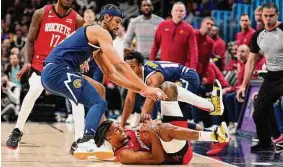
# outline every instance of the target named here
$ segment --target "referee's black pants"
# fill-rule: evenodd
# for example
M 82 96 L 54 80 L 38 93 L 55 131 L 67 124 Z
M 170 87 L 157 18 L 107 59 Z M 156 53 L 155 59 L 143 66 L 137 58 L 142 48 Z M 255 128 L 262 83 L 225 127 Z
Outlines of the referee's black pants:
M 273 71 L 268 71 L 268 72 L 264 80 L 258 93 L 257 98 L 255 102 L 253 117 L 256 127 L 258 137 L 260 142 L 263 143 L 269 144 L 271 141 L 271 136 L 275 138 L 279 137 L 280 133 L 277 125 L 273 107 L 273 103 L 275 103 L 277 99 L 281 98 L 280 97 L 283 93 L 283 71 L 271 72 Z

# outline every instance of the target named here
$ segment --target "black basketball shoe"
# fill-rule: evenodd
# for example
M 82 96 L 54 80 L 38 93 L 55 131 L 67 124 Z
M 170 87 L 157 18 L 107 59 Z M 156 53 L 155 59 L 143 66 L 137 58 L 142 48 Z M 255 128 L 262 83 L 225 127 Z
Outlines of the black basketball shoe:
M 12 132 L 12 133 L 9 137 L 9 138 L 6 143 L 6 146 L 9 148 L 14 150 L 17 149 L 19 143 L 23 134 L 18 128 L 15 128 Z

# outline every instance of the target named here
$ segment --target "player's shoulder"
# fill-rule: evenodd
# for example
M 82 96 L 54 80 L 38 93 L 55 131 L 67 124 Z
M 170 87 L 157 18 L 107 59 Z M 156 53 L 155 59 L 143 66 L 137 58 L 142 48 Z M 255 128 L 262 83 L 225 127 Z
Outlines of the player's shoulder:
M 85 31 L 90 31 L 93 35 L 100 36 L 107 36 L 111 37 L 110 33 L 105 29 L 101 26 L 97 24 L 93 24 L 93 25 L 86 26 L 87 30 Z
M 42 16 L 43 17 L 44 16 L 45 8 L 46 6 L 43 7 L 36 10 L 35 11 L 33 15 L 36 16 Z

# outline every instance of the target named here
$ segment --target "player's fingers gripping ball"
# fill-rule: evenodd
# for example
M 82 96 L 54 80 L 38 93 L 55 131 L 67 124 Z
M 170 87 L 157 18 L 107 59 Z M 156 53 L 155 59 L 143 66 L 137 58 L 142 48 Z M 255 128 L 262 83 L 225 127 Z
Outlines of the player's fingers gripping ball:
M 151 147 L 151 142 L 150 133 L 148 132 L 148 128 L 146 123 L 141 123 L 139 128 L 141 141 L 148 147 Z

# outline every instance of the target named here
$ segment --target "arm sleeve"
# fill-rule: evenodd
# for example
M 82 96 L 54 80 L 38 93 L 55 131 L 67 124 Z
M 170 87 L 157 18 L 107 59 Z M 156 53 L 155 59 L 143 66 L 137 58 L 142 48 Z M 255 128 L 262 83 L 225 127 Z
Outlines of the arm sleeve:
M 187 54 L 187 59 L 185 64 L 186 66 L 196 70 L 198 61 L 198 48 L 195 35 L 194 30 L 191 26 L 189 30 L 188 43 L 188 49 L 189 47 Z
M 160 47 L 161 41 L 161 28 L 160 28 L 162 24 L 163 23 L 160 23 L 156 31 L 153 43 L 151 50 L 150 56 L 149 59 L 151 60 L 155 60 L 157 54 Z
M 132 23 L 131 21 L 128 27 L 126 38 L 124 44 L 124 48 L 126 48 L 130 47 L 132 41 L 135 35 L 134 28 L 135 30 L 135 22 L 132 21 Z
M 257 43 L 257 38 L 259 34 L 259 32 L 258 31 L 254 33 L 251 39 L 250 46 L 250 52 L 255 53 L 255 54 L 259 53 L 260 48 L 259 47 Z

